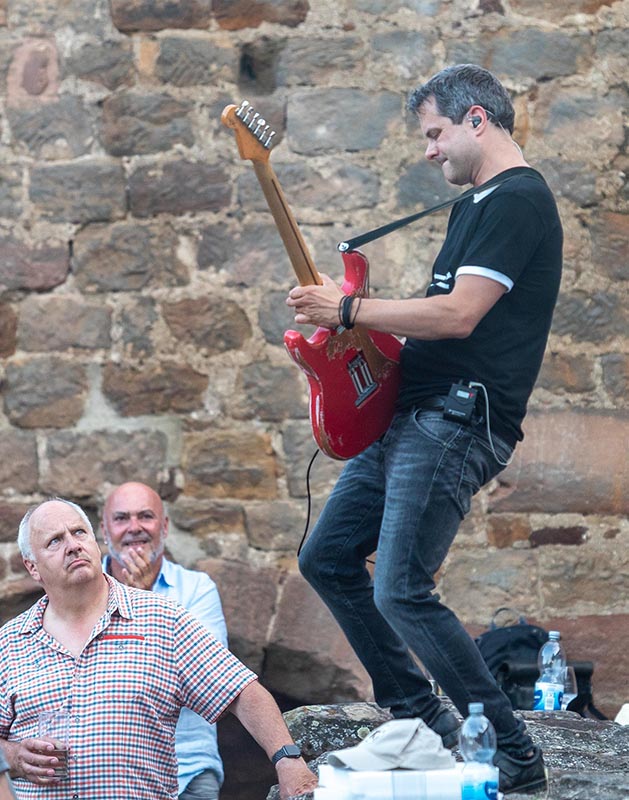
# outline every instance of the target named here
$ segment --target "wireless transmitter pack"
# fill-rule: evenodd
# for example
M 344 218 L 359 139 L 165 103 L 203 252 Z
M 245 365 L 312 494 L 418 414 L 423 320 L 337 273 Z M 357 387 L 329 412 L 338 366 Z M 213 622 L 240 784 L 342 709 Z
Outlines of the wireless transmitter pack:
M 474 410 L 477 396 L 477 390 L 461 382 L 452 385 L 444 406 L 443 415 L 444 419 L 450 420 L 464 424 L 469 424 Z

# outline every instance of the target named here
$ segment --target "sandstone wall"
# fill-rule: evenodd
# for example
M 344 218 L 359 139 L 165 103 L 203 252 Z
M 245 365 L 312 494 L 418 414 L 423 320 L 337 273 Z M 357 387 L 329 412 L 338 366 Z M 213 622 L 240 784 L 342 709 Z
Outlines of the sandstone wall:
M 232 135 L 218 121 L 223 107 L 246 96 L 279 132 L 272 160 L 320 270 L 340 274 L 337 241 L 451 196 L 439 173 L 423 162 L 423 144 L 403 109 L 407 91 L 446 64 L 473 60 L 495 71 L 517 98 L 517 138 L 556 191 L 566 232 L 565 277 L 543 372 L 531 403 L 525 441 L 514 463 L 478 499 L 440 576 L 440 592 L 475 632 L 499 605 L 514 606 L 534 620 L 564 630 L 569 656 L 595 659 L 596 699 L 611 714 L 627 699 L 624 681 L 629 661 L 628 532 L 629 358 L 627 348 L 627 130 L 627 0 L 464 0 L 190 0 L 0 1 L 0 354 L 2 358 L 0 426 L 0 591 L 3 620 L 27 606 L 38 593 L 25 575 L 14 544 L 17 522 L 27 506 L 53 493 L 74 498 L 95 517 L 108 487 L 129 478 L 148 481 L 169 501 L 174 531 L 168 543 L 175 559 L 209 570 L 222 590 L 233 647 L 275 689 L 309 703 L 368 697 L 368 682 L 328 614 L 297 574 L 294 555 L 306 520 L 305 470 L 312 453 L 304 379 L 283 351 L 282 333 L 292 322 L 283 301 L 293 275 L 248 162 L 240 161 Z M 445 226 L 444 214 L 364 248 L 372 264 L 372 291 L 384 297 L 421 292 Z M 315 516 L 340 467 L 320 455 L 312 476 Z

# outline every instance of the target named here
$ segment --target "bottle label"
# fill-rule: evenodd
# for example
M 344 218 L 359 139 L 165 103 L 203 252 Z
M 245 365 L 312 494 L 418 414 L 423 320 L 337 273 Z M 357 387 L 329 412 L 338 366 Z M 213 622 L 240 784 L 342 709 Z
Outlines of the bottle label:
M 560 710 L 563 693 L 563 686 L 559 684 L 543 682 L 538 681 L 535 685 L 534 694 L 534 703 L 533 710 L 540 711 L 547 711 Z
M 496 781 L 492 780 L 472 783 L 463 783 L 461 796 L 462 800 L 497 800 L 498 796 L 498 785 Z

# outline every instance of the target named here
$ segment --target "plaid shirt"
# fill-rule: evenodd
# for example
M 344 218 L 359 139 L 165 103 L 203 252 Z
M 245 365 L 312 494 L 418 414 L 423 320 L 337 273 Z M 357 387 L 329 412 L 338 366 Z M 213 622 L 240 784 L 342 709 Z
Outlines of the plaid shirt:
M 0 738 L 15 740 L 37 737 L 37 712 L 67 707 L 73 717 L 70 738 L 69 779 L 55 785 L 39 786 L 21 779 L 14 781 L 18 799 L 75 800 L 177 800 L 177 768 L 174 746 L 174 732 L 181 707 L 186 706 L 213 723 L 255 676 L 182 607 L 154 592 L 132 589 L 105 575 L 110 587 L 107 609 L 94 628 L 81 654 L 76 658 L 42 628 L 47 596 L 0 629 Z

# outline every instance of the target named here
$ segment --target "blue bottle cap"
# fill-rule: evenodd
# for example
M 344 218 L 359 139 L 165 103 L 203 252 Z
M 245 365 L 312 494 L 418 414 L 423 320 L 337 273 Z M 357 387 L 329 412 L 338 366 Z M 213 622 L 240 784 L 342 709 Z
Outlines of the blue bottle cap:
M 468 710 L 470 714 L 482 714 L 484 710 L 484 704 L 481 702 L 473 702 L 468 704 Z

